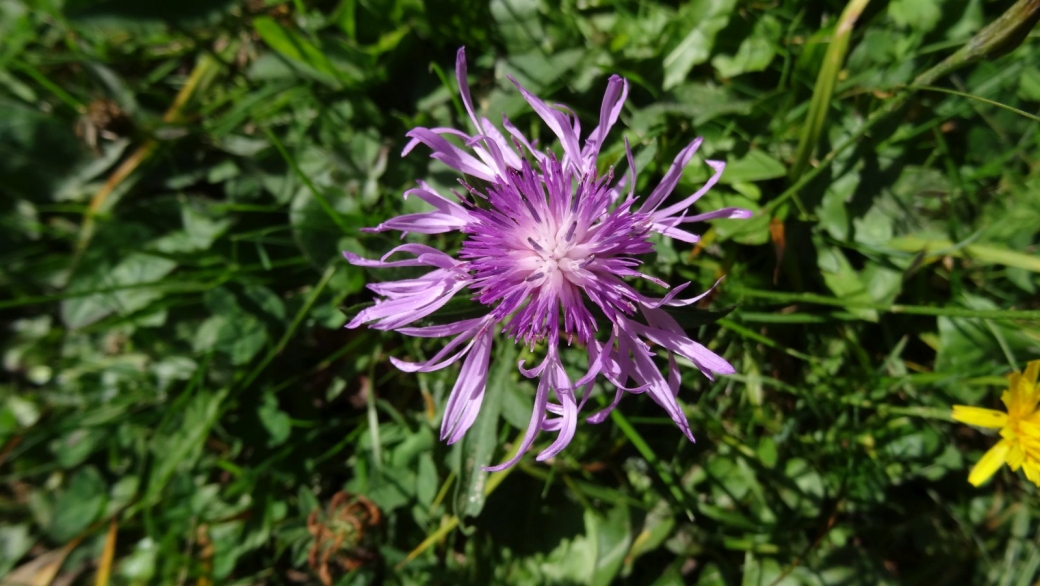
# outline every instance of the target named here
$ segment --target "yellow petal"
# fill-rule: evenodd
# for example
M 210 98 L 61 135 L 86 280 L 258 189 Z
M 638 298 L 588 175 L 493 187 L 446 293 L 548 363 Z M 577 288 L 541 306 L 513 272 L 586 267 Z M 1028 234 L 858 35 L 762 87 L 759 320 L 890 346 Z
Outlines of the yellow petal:
M 974 486 L 978 486 L 989 479 L 1004 464 L 1006 456 L 1011 446 L 1011 442 L 1004 440 L 999 442 L 986 452 L 976 465 L 971 470 L 968 481 Z
M 1033 460 L 1027 460 L 1023 465 L 1023 469 L 1028 480 L 1040 486 L 1040 464 Z
M 1003 391 L 1001 396 L 1001 400 L 1009 414 L 1013 413 L 1020 401 L 1019 393 L 1017 391 L 1017 381 L 1020 376 L 1017 372 L 1010 375 L 1009 388 Z
M 1018 423 L 1018 427 L 1019 435 L 1030 440 L 1040 440 L 1040 411 L 1031 415 Z
M 987 428 L 1000 428 L 1006 425 L 1008 418 L 1007 414 L 996 410 L 960 405 L 954 405 L 952 411 L 952 418 L 957 421 L 971 425 Z
M 1023 464 L 1026 458 L 1026 454 L 1022 446 L 1018 442 L 1014 442 L 1005 457 L 1005 460 L 1007 464 L 1012 471 L 1017 471 Z
M 1025 417 L 1034 412 L 1040 399 L 1040 388 L 1035 383 L 1027 380 L 1027 376 L 1018 376 L 1012 388 L 1015 396 L 1016 408 L 1019 410 L 1018 417 Z
M 1029 384 L 1035 387 L 1038 382 L 1038 376 L 1040 376 L 1040 360 L 1036 360 L 1028 363 L 1023 375 L 1024 380 Z

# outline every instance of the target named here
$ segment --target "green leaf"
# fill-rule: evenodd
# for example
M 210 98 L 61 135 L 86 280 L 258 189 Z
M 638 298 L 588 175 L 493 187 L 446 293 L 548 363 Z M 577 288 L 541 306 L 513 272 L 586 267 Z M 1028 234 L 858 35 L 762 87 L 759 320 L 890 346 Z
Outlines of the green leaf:
M 595 586 L 606 586 L 613 583 L 622 567 L 632 541 L 632 535 L 628 505 L 620 504 L 609 509 L 604 517 L 592 509 L 585 510 L 585 520 L 587 535 L 596 541 L 596 561 L 590 583 Z
M 157 282 L 175 269 L 177 265 L 174 261 L 165 258 L 139 253 L 131 253 L 111 270 L 100 264 L 83 268 L 92 271 L 74 278 L 68 289 L 73 292 L 84 292 L 99 289 L 112 290 L 107 292 L 72 297 L 62 302 L 61 313 L 64 324 L 73 329 L 80 328 L 95 322 L 113 313 L 128 314 L 143 308 L 163 296 L 161 292 L 151 288 L 135 286 Z
M 717 189 L 711 191 L 699 200 L 696 204 L 698 208 L 706 211 L 728 207 L 738 207 L 752 211 L 752 217 L 747 219 L 723 219 L 711 221 L 711 225 L 720 241 L 733 240 L 742 244 L 759 245 L 768 242 L 770 238 L 769 228 L 770 216 L 758 203 L 742 195 L 724 192 Z
M 321 202 L 308 188 L 299 190 L 293 200 L 290 209 L 290 222 L 295 240 L 303 253 L 311 264 L 318 268 L 324 268 L 335 258 L 341 257 L 342 251 L 341 239 L 345 236 L 354 236 L 365 223 L 358 213 L 358 204 L 356 200 L 344 193 L 331 198 L 331 209 L 325 209 Z M 338 222 L 329 217 L 329 213 L 338 214 Z M 345 225 L 352 233 L 346 234 L 343 230 Z
M 277 400 L 272 393 L 266 393 L 260 406 L 257 410 L 257 414 L 262 424 L 267 431 L 269 435 L 267 442 L 267 447 L 276 447 L 283 444 L 289 438 L 291 431 L 291 420 L 288 414 L 279 409 Z
M 31 537 L 28 522 L 0 527 L 0 574 L 7 575 L 19 560 L 31 549 L 35 540 Z
M 498 343 L 490 364 L 487 384 L 479 414 L 456 450 L 458 461 L 458 479 L 455 494 L 455 512 L 460 519 L 479 516 L 485 502 L 485 487 L 489 474 L 481 469 L 491 463 L 497 447 L 499 417 L 507 388 L 515 384 L 512 378 L 516 363 L 516 346 L 507 341 Z
M 57 462 L 67 468 L 73 468 L 83 462 L 94 452 L 101 447 L 110 432 L 101 428 L 88 428 L 71 431 L 51 443 L 51 451 L 55 454 Z
M 1020 79 L 1018 91 L 1018 96 L 1025 100 L 1036 102 L 1040 102 L 1040 68 L 1036 67 L 1026 67 L 1022 72 Z
M 431 453 L 422 453 L 419 458 L 419 463 L 416 481 L 416 497 L 419 503 L 427 508 L 431 507 L 438 489 L 438 476 L 436 466 L 430 454 Z
M 693 66 L 707 61 L 713 47 L 716 34 L 726 26 L 736 4 L 736 0 L 694 0 L 684 6 L 679 16 L 681 23 L 689 23 L 690 27 L 676 47 L 663 60 L 664 76 L 663 89 L 668 90 L 677 86 L 685 80 Z
M 152 443 L 152 456 L 154 460 L 143 501 L 147 505 L 155 505 L 163 490 L 177 471 L 193 467 L 200 456 L 203 443 L 216 423 L 221 411 L 221 406 L 228 393 L 227 389 L 216 392 L 200 390 L 187 405 L 178 424 L 173 425 L 157 434 Z
M 0 174 L 4 179 L 4 189 L 9 195 L 30 201 L 47 202 L 72 170 L 87 160 L 90 151 L 79 144 L 73 131 L 73 126 L 56 116 L 48 115 L 7 99 L 0 96 L 0 111 L 5 112 L 0 118 L 0 145 L 4 145 L 3 154 L 0 158 Z
M 875 303 L 870 294 L 842 251 L 834 247 L 828 247 L 821 242 L 817 242 L 817 263 L 827 287 L 840 299 L 849 303 L 848 311 L 863 319 L 870 321 L 877 321 L 878 317 L 877 311 L 873 309 L 865 309 L 856 305 L 869 305 Z
M 286 317 L 286 310 L 284 301 L 276 294 L 266 287 L 257 285 L 246 288 L 245 293 L 246 297 L 254 303 L 268 315 L 278 320 L 284 320 Z
M 55 506 L 54 514 L 48 527 L 48 533 L 56 542 L 63 543 L 70 541 L 82 532 L 99 517 L 104 508 L 107 497 L 107 485 L 98 470 L 92 466 L 86 466 L 73 475 L 67 487 L 59 493 Z
M 629 569 L 639 557 L 655 550 L 671 535 L 676 525 L 676 518 L 665 501 L 659 501 L 647 515 L 639 534 L 635 536 L 630 549 L 625 559 L 625 572 L 629 573 Z
M 338 88 L 341 84 L 340 74 L 332 64 L 322 49 L 300 34 L 285 28 L 271 17 L 263 16 L 254 19 L 253 24 L 255 31 L 267 45 L 284 57 L 299 65 L 303 65 L 302 71 L 319 81 Z
M 684 307 L 670 307 L 664 306 L 663 309 L 676 320 L 680 327 L 686 330 L 692 330 L 705 325 L 713 324 L 733 311 L 737 306 L 731 306 L 721 311 L 700 310 L 690 306 Z
M 497 30 L 511 54 L 520 53 L 541 47 L 546 34 L 541 21 L 538 3 L 522 0 L 490 0 L 490 12 L 495 21 Z
M 858 171 L 851 171 L 840 176 L 828 185 L 819 205 L 815 211 L 819 219 L 818 226 L 824 230 L 833 238 L 840 241 L 846 240 L 850 233 L 850 222 L 848 212 L 848 205 L 860 182 L 860 176 Z
M 735 55 L 718 55 L 712 59 L 712 64 L 722 78 L 730 78 L 745 73 L 762 71 L 766 69 L 774 58 L 777 52 L 777 45 L 783 33 L 781 22 L 767 14 L 762 16 L 756 23 L 749 36 L 742 42 Z
M 906 27 L 921 32 L 929 32 L 938 24 L 943 14 L 942 1 L 922 2 L 915 0 L 892 0 L 888 6 L 888 14 L 892 21 L 901 27 Z
M 181 204 L 181 215 L 183 230 L 171 233 L 156 241 L 154 245 L 157 250 L 167 253 L 182 253 L 202 251 L 209 249 L 218 238 L 223 235 L 232 224 L 231 220 L 209 212 L 201 204 L 197 204 L 185 199 Z
M 196 352 L 201 353 L 216 350 L 227 354 L 235 365 L 248 363 L 264 346 L 268 340 L 268 333 L 263 323 L 254 315 L 243 310 L 234 294 L 224 287 L 217 287 L 206 292 L 204 299 L 207 306 L 214 315 L 202 323 L 195 334 L 193 345 Z M 258 293 L 256 288 L 248 288 L 246 297 L 259 299 L 259 305 L 268 304 L 272 310 L 277 311 L 278 307 L 268 294 Z
M 751 149 L 744 157 L 728 163 L 720 179 L 721 183 L 729 184 L 755 182 L 783 177 L 786 172 L 785 166 L 779 161 L 763 151 L 756 149 Z

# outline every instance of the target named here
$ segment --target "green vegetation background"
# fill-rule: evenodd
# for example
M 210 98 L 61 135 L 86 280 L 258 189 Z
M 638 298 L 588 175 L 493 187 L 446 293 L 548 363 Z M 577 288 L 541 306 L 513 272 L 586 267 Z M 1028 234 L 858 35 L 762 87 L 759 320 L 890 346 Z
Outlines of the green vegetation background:
M 929 82 L 951 93 L 905 87 L 1010 7 L 1010 1 L 834 0 L 564 0 L 403 0 L 279 1 L 0 0 L 0 344 L 0 572 L 9 582 L 100 584 L 429 584 L 1032 584 L 1040 568 L 1037 489 L 1006 469 L 980 489 L 966 483 L 969 468 L 995 439 L 947 419 L 951 403 L 996 407 L 1006 373 L 1040 357 L 1038 234 L 1040 230 L 1040 46 L 1032 35 L 1007 55 L 980 60 Z M 598 426 L 582 424 L 571 447 L 549 464 L 526 460 L 507 474 L 485 475 L 474 467 L 503 459 L 528 421 L 533 385 L 514 371 L 519 349 L 500 343 L 481 417 L 465 441 L 451 448 L 436 440 L 439 417 L 458 367 L 427 375 L 399 374 L 387 357 L 429 357 L 439 343 L 341 327 L 350 308 L 370 300 L 363 285 L 389 276 L 346 265 L 341 249 L 373 257 L 393 246 L 395 235 L 362 235 L 358 229 L 423 205 L 400 196 L 418 178 L 450 187 L 455 178 L 420 149 L 402 160 L 403 134 L 413 126 L 463 126 L 453 72 L 455 50 L 466 45 L 475 100 L 496 121 L 503 112 L 546 145 L 553 139 L 505 79 L 508 73 L 548 100 L 567 103 L 591 129 L 608 74 L 627 76 L 633 90 L 601 164 L 623 166 L 622 135 L 632 142 L 645 194 L 682 146 L 703 135 L 702 155 L 730 162 L 722 181 L 702 202 L 706 209 L 735 204 L 760 212 L 752 221 L 716 221 L 699 248 L 664 241 L 646 267 L 675 285 L 690 279 L 699 290 L 728 274 L 710 304 L 683 316 L 699 338 L 733 362 L 739 374 L 711 383 L 688 368 L 680 396 L 699 441 L 690 444 L 647 397 L 627 396 L 613 418 Z M 707 175 L 701 158 L 688 167 L 678 191 L 690 193 Z M 425 240 L 453 251 L 457 238 Z

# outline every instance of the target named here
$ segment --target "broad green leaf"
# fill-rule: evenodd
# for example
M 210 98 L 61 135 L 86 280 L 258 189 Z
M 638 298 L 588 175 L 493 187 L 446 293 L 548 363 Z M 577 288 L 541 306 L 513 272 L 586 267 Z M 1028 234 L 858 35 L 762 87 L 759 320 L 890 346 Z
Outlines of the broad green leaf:
M 357 235 L 357 230 L 366 225 L 358 214 L 358 202 L 342 192 L 331 198 L 332 210 L 326 210 L 319 201 L 306 187 L 298 191 L 292 202 L 290 210 L 290 221 L 293 231 L 293 236 L 302 252 L 315 267 L 323 268 L 335 258 L 342 257 L 342 248 L 339 243 L 343 237 Z M 340 222 L 350 227 L 352 234 L 345 234 L 341 225 L 329 218 L 330 213 L 338 214 Z
M 21 557 L 28 552 L 35 541 L 30 534 L 30 526 L 26 523 L 21 523 L 0 527 L 0 574 L 7 575 Z
M 49 535 L 58 543 L 67 543 L 82 532 L 99 517 L 103 510 L 107 499 L 107 486 L 99 471 L 92 466 L 86 466 L 74 474 L 65 488 L 58 495 L 53 516 L 48 528 Z
M 155 575 L 157 568 L 156 562 L 160 552 L 159 545 L 156 541 L 149 537 L 145 537 L 136 542 L 131 553 L 120 561 L 118 574 L 133 584 L 148 584 Z
M 203 251 L 211 247 L 216 240 L 227 231 L 233 221 L 210 213 L 200 204 L 184 199 L 181 203 L 181 215 L 183 230 L 171 233 L 157 240 L 154 245 L 157 250 L 167 253 L 183 253 Z
M 776 19 L 767 14 L 758 19 L 750 34 L 742 43 L 734 55 L 716 55 L 711 62 L 721 77 L 728 78 L 750 72 L 756 72 L 765 70 L 773 60 L 777 52 L 777 45 L 782 35 L 782 24 Z
M 609 509 L 604 516 L 588 508 L 585 512 L 585 522 L 588 535 L 595 538 L 596 546 L 596 562 L 590 583 L 597 586 L 613 584 L 622 567 L 633 538 L 632 534 L 628 507 L 622 503 Z
M 898 26 L 905 27 L 924 33 L 931 31 L 939 22 L 943 15 L 943 1 L 928 2 L 919 2 L 915 0 L 892 0 L 888 6 L 888 15 Z
M 634 536 L 630 549 L 624 560 L 625 572 L 629 573 L 629 569 L 639 557 L 655 550 L 672 534 L 676 526 L 676 519 L 667 503 L 660 501 L 647 514 L 639 533 Z
M 857 304 L 862 305 L 871 305 L 874 301 L 868 291 L 842 251 L 834 247 L 829 247 L 818 241 L 817 246 L 817 265 L 821 272 L 825 283 L 835 296 L 848 302 L 852 307 L 847 307 L 846 310 L 868 321 L 877 321 L 878 315 L 876 310 L 853 307 Z
M 693 66 L 706 62 L 710 56 L 716 34 L 725 27 L 736 4 L 736 0 L 694 0 L 681 9 L 679 17 L 680 23 L 689 25 L 680 43 L 663 59 L 664 77 L 663 89 L 667 90 L 675 87 L 685 80 Z
M 5 112 L 0 118 L 0 144 L 4 145 L 3 154 L 0 158 L 0 176 L 4 177 L 4 189 L 7 194 L 33 202 L 48 202 L 58 191 L 61 185 L 70 172 L 88 160 L 89 150 L 78 142 L 71 125 L 54 116 L 50 116 L 0 96 L 0 111 Z
M 766 243 L 770 240 L 769 227 L 770 217 L 758 203 L 744 196 L 733 193 L 727 193 L 720 189 L 714 189 L 699 200 L 696 205 L 700 209 L 707 211 L 711 209 L 718 209 L 726 207 L 737 207 L 749 210 L 753 213 L 752 218 L 744 219 L 727 219 L 713 220 L 709 223 L 720 241 L 732 240 L 744 244 L 757 245 Z
M 539 11 L 539 3 L 531 0 L 490 0 L 490 12 L 495 21 L 497 30 L 511 54 L 521 53 L 541 47 L 546 37 Z
M 850 223 L 848 206 L 860 182 L 859 172 L 852 171 L 837 178 L 828 185 L 819 205 L 815 210 L 819 219 L 818 226 L 824 230 L 833 238 L 840 241 L 847 239 L 850 234 Z
M 283 444 L 289 438 L 291 431 L 291 421 L 289 415 L 280 409 L 278 406 L 277 400 L 273 394 L 267 392 L 260 406 L 257 410 L 257 414 L 262 424 L 269 434 L 267 441 L 267 447 L 276 447 Z
M 91 454 L 103 445 L 110 432 L 102 428 L 82 428 L 67 433 L 52 442 L 50 447 L 57 460 L 63 467 L 71 469 L 85 461 Z
M 425 507 L 429 508 L 432 504 L 438 489 L 438 476 L 436 466 L 431 455 L 427 452 L 419 456 L 419 463 L 417 475 L 416 496 L 419 503 Z
M 1030 67 L 1024 69 L 1021 75 L 1018 91 L 1018 95 L 1023 99 L 1035 102 L 1040 102 L 1040 68 L 1036 67 Z
M 245 364 L 252 360 L 268 341 L 267 332 L 262 322 L 251 314 L 245 313 L 228 315 L 215 315 L 203 322 L 196 332 L 193 343 L 194 350 L 198 353 L 204 353 L 210 350 L 217 350 L 227 354 L 234 365 Z
M 75 277 L 68 287 L 72 292 L 86 292 L 100 289 L 106 292 L 71 297 L 62 303 L 61 312 L 64 323 L 69 327 L 75 329 L 91 324 L 113 313 L 128 314 L 143 308 L 161 297 L 162 293 L 154 288 L 140 285 L 155 284 L 177 267 L 174 261 L 162 257 L 137 253 L 131 253 L 113 268 L 107 270 L 104 265 L 84 266 L 85 275 Z
M 786 171 L 782 163 L 768 154 L 758 149 L 753 149 L 739 159 L 728 162 L 719 182 L 728 184 L 763 181 L 783 177 Z

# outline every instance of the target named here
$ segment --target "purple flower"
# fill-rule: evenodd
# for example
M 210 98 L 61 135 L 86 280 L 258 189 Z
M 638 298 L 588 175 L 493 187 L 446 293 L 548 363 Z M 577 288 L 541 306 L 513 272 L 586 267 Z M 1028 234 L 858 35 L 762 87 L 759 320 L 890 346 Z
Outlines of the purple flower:
M 688 359 L 707 377 L 735 372 L 728 362 L 689 337 L 663 307 L 691 305 L 708 294 L 677 300 L 689 282 L 669 290 L 662 298 L 650 298 L 637 291 L 625 278 L 642 278 L 666 290 L 669 285 L 638 270 L 641 256 L 655 251 L 648 237 L 654 232 L 692 244 L 699 238 L 680 226 L 709 219 L 751 217 L 747 210 L 732 208 L 688 216 L 688 208 L 719 180 L 725 163 L 707 160 L 713 175 L 699 190 L 669 205 L 663 205 L 702 141 L 697 139 L 680 152 L 658 186 L 640 202 L 634 196 L 635 166 L 626 140 L 629 175 L 615 182 L 612 169 L 598 175 L 596 161 L 609 130 L 616 123 L 629 90 L 626 80 L 612 75 L 600 110 L 599 123 L 580 146 L 580 121 L 561 106 L 551 107 L 512 80 L 521 94 L 559 139 L 563 156 L 537 150 L 504 116 L 502 124 L 509 139 L 487 119 L 476 115 L 469 92 L 464 49 L 457 53 L 457 77 L 463 102 L 476 133 L 471 135 L 452 128 L 411 129 L 405 155 L 421 142 L 432 150 L 432 157 L 480 182 L 459 181 L 465 192 L 446 197 L 422 182 L 407 192 L 434 206 L 432 211 L 400 216 L 369 230 L 430 234 L 459 231 L 467 236 L 457 258 L 423 244 L 403 244 L 375 262 L 344 252 L 351 264 L 367 267 L 430 266 L 433 270 L 418 278 L 368 285 L 381 299 L 346 324 L 350 329 L 369 322 L 370 327 L 420 337 L 452 337 L 432 359 L 418 364 L 391 358 L 405 372 L 429 372 L 463 360 L 461 371 L 446 405 L 440 436 L 450 444 L 460 440 L 478 415 L 485 391 L 493 336 L 498 325 L 517 342 L 545 348 L 545 358 L 532 370 L 519 363 L 520 373 L 539 380 L 530 422 L 514 456 L 491 471 L 512 467 L 532 445 L 539 431 L 557 432 L 556 440 L 536 457 L 540 461 L 556 456 L 574 437 L 578 417 L 596 377 L 602 376 L 617 388 L 611 405 L 586 419 L 600 424 L 617 405 L 624 392 L 649 394 L 669 415 L 690 440 L 694 439 L 677 399 L 681 375 L 674 356 Z M 464 289 L 488 309 L 485 317 L 419 328 L 410 325 L 434 313 Z M 562 339 L 586 348 L 589 369 L 573 382 L 561 364 L 559 349 Z M 594 310 L 605 316 L 612 326 L 598 338 Z M 655 363 L 654 354 L 666 354 L 669 365 L 667 378 Z M 402 253 L 410 256 L 402 260 L 387 260 Z

